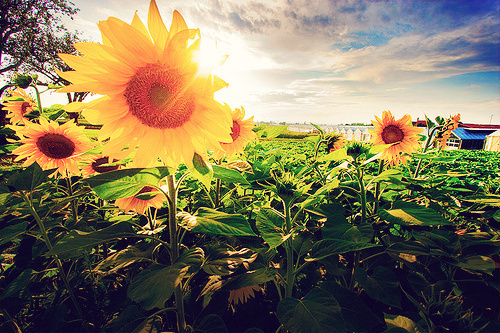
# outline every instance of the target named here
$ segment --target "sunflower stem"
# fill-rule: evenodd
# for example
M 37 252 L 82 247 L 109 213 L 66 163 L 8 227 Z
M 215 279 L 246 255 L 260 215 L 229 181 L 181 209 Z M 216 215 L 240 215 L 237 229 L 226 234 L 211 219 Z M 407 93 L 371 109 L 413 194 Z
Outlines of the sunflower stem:
M 73 198 L 71 201 L 71 205 L 72 213 L 74 220 L 75 225 L 78 221 L 78 211 L 77 207 L 76 198 Z M 73 196 L 73 192 L 72 187 L 71 178 L 68 172 L 67 174 L 66 181 L 68 189 L 68 192 L 70 197 Z
M 167 178 L 168 195 L 169 199 L 169 229 L 171 252 L 171 262 L 173 265 L 179 256 L 179 248 L 177 228 L 176 215 L 177 192 L 176 191 L 174 175 L 168 175 Z M 175 287 L 174 292 L 176 312 L 177 322 L 177 329 L 179 333 L 185 332 L 186 326 L 183 297 L 183 292 L 182 281 L 180 281 L 178 285 Z
M 35 83 L 32 87 L 35 89 L 36 99 L 37 97 L 37 102 L 40 114 L 44 113 L 43 112 L 43 110 L 41 102 L 40 93 L 37 87 L 36 88 L 36 84 Z
M 430 141 L 431 141 L 435 131 L 436 131 L 443 126 L 435 126 L 428 134 L 428 136 L 424 145 L 424 148 L 422 153 L 425 154 L 427 150 L 430 145 Z M 413 178 L 417 178 L 418 175 L 420 170 L 422 161 L 424 159 L 420 158 L 417 165 Z
M 215 201 L 214 203 L 216 209 L 217 208 L 218 208 L 220 203 L 220 199 L 221 183 L 221 179 L 217 178 L 216 181 Z
M 50 252 L 53 248 L 49 237 L 46 229 L 43 222 L 33 206 L 33 203 L 23 191 L 19 191 L 24 201 L 27 203 L 31 213 L 35 219 L 41 232 L 44 242 Z M 57 256 L 53 256 L 57 265 L 60 275 L 73 303 L 79 316 L 83 321 L 84 319 L 83 313 L 76 298 L 70 285 L 67 277 L 64 271 L 61 260 Z
M 295 268 L 293 260 L 293 251 L 292 238 L 291 236 L 286 240 L 285 245 L 287 260 L 287 273 L 286 282 L 285 297 L 292 297 L 295 273 Z M 283 200 L 284 204 L 285 216 L 285 221 L 286 233 L 288 236 L 292 232 L 292 228 L 290 206 L 290 202 L 287 200 Z
M 367 205 L 366 192 L 365 185 L 363 179 L 363 169 L 358 167 L 357 172 L 357 176 L 359 184 L 360 189 L 361 209 L 361 224 L 363 224 L 366 220 Z
M 376 213 L 378 209 L 380 202 L 379 198 L 380 190 L 380 182 L 377 182 L 375 185 L 375 202 L 374 209 L 373 213 Z M 384 159 L 380 159 L 379 162 L 379 167 L 377 175 L 379 175 L 382 173 L 384 166 L 385 163 Z

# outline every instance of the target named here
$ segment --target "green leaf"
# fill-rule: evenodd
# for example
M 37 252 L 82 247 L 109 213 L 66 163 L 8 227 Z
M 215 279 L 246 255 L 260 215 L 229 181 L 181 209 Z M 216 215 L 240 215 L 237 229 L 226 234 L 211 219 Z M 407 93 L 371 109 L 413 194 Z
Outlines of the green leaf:
M 358 226 L 351 225 L 347 220 L 340 220 L 336 222 L 332 222 L 328 220 L 322 230 L 322 234 L 324 239 L 339 239 L 353 242 L 362 243 L 367 243 L 372 239 L 373 235 L 373 228 L 371 224 L 366 222 L 358 225 Z
M 133 225 L 128 222 L 118 222 L 106 228 L 92 232 L 85 232 L 77 230 L 72 230 L 63 238 L 55 244 L 51 251 L 49 251 L 48 255 L 56 255 L 65 258 L 72 258 L 72 256 L 79 253 L 79 250 L 91 247 L 113 240 L 126 237 L 132 237 L 137 236 L 133 229 Z
M 110 274 L 115 273 L 122 268 L 126 267 L 136 262 L 151 261 L 152 255 L 156 248 L 156 243 L 149 243 L 141 242 L 135 245 L 127 247 L 127 248 L 112 254 L 100 262 L 94 269 L 94 271 Z
M 401 296 L 399 288 L 399 282 L 396 275 L 390 270 L 382 266 L 378 266 L 374 270 L 373 274 L 369 276 L 363 268 L 359 267 L 355 267 L 354 274 L 357 281 L 362 287 L 364 291 L 371 297 L 376 300 L 380 301 L 390 306 L 393 306 L 401 309 Z
M 412 241 L 408 240 L 406 241 L 398 242 L 391 245 L 386 249 L 389 252 L 400 253 L 404 253 L 414 255 L 429 255 L 430 251 L 429 247 L 421 242 L 417 241 Z
M 397 169 L 389 169 L 384 171 L 374 178 L 373 178 L 372 182 L 382 182 L 386 183 L 387 182 L 395 184 L 400 184 L 402 179 L 403 175 L 401 171 Z
M 315 243 L 310 251 L 308 256 L 304 259 L 307 261 L 317 261 L 336 254 L 341 254 L 349 252 L 363 250 L 363 249 L 381 246 L 376 244 L 369 243 L 355 242 L 338 239 L 324 239 Z
M 258 131 L 257 134 L 262 137 L 266 137 L 268 139 L 272 139 L 277 137 L 287 129 L 288 125 L 283 125 L 281 126 L 270 126 L 266 127 L 263 129 Z
M 445 225 L 452 225 L 453 223 L 435 211 L 431 209 L 412 202 L 395 201 L 391 209 L 385 210 L 386 209 L 381 209 L 377 212 L 380 218 L 396 224 L 405 225 L 436 226 Z
M 136 305 L 130 305 L 122 311 L 119 316 L 115 318 L 110 322 L 106 325 L 104 331 L 109 332 L 128 333 L 155 332 L 159 332 L 161 329 L 161 318 L 158 316 L 145 316 L 141 313 Z
M 250 184 L 242 175 L 241 173 L 233 169 L 228 169 L 228 168 L 217 165 L 212 165 L 214 178 L 216 178 L 220 179 L 224 182 L 229 183 L 235 183 Z
M 389 330 L 385 332 L 398 332 L 419 333 L 425 333 L 426 331 L 419 326 L 409 318 L 399 315 L 395 315 L 385 314 L 385 321 Z M 403 329 L 403 331 L 397 330 L 398 329 Z
M 320 284 L 319 288 L 326 291 L 336 299 L 341 308 L 341 313 L 346 325 L 346 331 L 359 332 L 368 332 L 376 325 L 380 324 L 382 320 L 375 316 L 375 315 L 358 296 L 357 294 L 339 285 L 338 283 L 330 281 L 325 281 Z
M 18 190 L 23 190 L 32 191 L 41 184 L 49 180 L 46 178 L 53 173 L 57 168 L 46 170 L 42 170 L 38 164 L 35 162 L 29 166 L 25 169 L 17 172 L 8 178 L 7 185 L 12 186 Z
M 245 263 L 247 264 L 253 262 L 256 258 L 258 254 L 250 249 L 244 248 L 238 251 L 233 251 L 226 247 L 221 247 L 207 254 L 206 259 L 202 267 L 204 271 L 208 274 L 213 275 L 217 275 L 222 276 L 231 274 L 235 272 L 241 265 Z
M 11 282 L 7 285 L 3 291 L 0 296 L 0 300 L 1 299 L 9 297 L 14 296 L 20 291 L 25 289 L 28 285 L 31 279 L 31 278 L 33 271 L 31 268 L 25 270 Z
M 430 129 L 436 126 L 436 124 L 426 115 L 425 114 L 426 124 L 427 128 Z
M 165 301 L 170 298 L 175 288 L 182 280 L 187 273 L 191 266 L 197 267 L 202 263 L 203 257 L 203 250 L 200 248 L 194 248 L 185 251 L 171 266 L 167 266 L 155 264 L 142 271 L 132 281 L 128 288 L 127 295 L 130 299 L 138 303 L 147 311 L 156 308 L 163 308 Z
M 346 327 L 341 314 L 341 307 L 335 298 L 328 292 L 320 288 L 314 288 L 302 299 L 286 298 L 280 301 L 277 308 L 277 315 L 278 319 L 284 327 L 292 333 L 321 332 L 329 333 L 334 332 L 346 332 Z
M 28 222 L 24 221 L 23 222 L 12 225 L 4 228 L 0 230 L 0 245 L 2 245 L 14 239 L 25 232 L 28 225 Z
M 341 161 L 347 159 L 348 157 L 346 148 L 341 148 L 322 156 L 318 159 L 318 162 L 335 161 Z
M 196 325 L 194 330 L 195 332 L 210 333 L 224 333 L 228 332 L 227 328 L 222 318 L 215 314 L 210 314 L 206 316 L 205 316 L 201 322 L 197 325 Z
M 260 268 L 240 274 L 234 277 L 231 277 L 228 281 L 223 287 L 224 290 L 237 290 L 244 287 L 251 286 L 258 284 L 262 284 L 274 280 L 276 276 L 276 269 L 269 267 L 263 267 L 265 268 Z
M 285 221 L 284 216 L 273 208 L 261 208 L 257 213 L 256 222 L 256 226 L 260 234 L 264 240 L 271 248 L 275 248 L 280 245 L 287 240 L 291 236 L 286 234 L 283 228 Z
M 316 240 L 316 237 L 311 232 L 307 231 L 304 231 L 294 237 L 292 244 L 294 251 L 298 254 L 299 258 L 308 253 L 308 252 L 312 247 Z
M 246 218 L 240 214 L 229 214 L 208 208 L 202 207 L 193 215 L 188 214 L 186 213 L 182 215 L 181 225 L 182 226 L 187 223 L 189 225 L 195 225 L 191 230 L 197 233 L 201 233 L 221 235 L 248 236 L 256 236 Z
M 496 195 L 490 194 L 492 195 L 482 195 L 467 197 L 466 199 L 462 199 L 462 200 L 476 203 L 483 204 L 496 207 L 500 207 L 500 195 Z
M 208 189 L 210 189 L 213 176 L 213 170 L 212 166 L 208 161 L 203 158 L 203 156 L 195 152 L 193 158 L 192 163 L 188 163 L 189 170 L 190 170 L 192 175 L 198 180 Z
M 321 134 L 324 134 L 325 133 L 323 129 L 322 129 L 317 125 L 313 123 L 309 123 L 316 128 Z
M 495 268 L 495 263 L 490 257 L 475 255 L 476 256 L 471 256 L 461 260 L 460 262 L 455 265 L 464 269 L 486 273 L 491 275 Z
M 158 187 L 159 181 L 163 178 L 173 173 L 173 169 L 166 167 L 158 167 L 154 168 L 135 168 L 118 170 L 104 173 L 93 176 L 86 179 L 85 180 L 100 197 L 105 200 L 109 200 L 122 198 L 131 197 L 138 193 L 144 186 Z

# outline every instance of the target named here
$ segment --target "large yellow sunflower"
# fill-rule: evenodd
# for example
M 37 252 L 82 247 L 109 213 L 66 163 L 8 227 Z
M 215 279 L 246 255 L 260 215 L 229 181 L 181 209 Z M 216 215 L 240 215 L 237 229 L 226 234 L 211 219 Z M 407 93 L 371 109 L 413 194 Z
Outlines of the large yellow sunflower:
M 15 88 L 17 89 L 9 91 L 11 97 L 7 98 L 4 107 L 8 113 L 6 118 L 10 118 L 11 124 L 16 124 L 23 121 L 24 115 L 31 112 L 37 108 L 35 101 L 28 95 L 24 89 L 20 88 Z
M 28 166 L 36 161 L 43 170 L 57 168 L 57 172 L 66 177 L 67 171 L 73 174 L 79 174 L 78 163 L 84 161 L 88 158 L 82 154 L 92 148 L 92 143 L 86 136 L 82 128 L 77 126 L 71 121 L 61 125 L 52 121 L 40 117 L 40 124 L 25 122 L 25 126 L 12 126 L 23 145 L 13 150 L 13 154 L 18 155 L 15 160 L 16 161 L 27 158 L 22 166 Z
M 112 17 L 98 23 L 104 43 L 77 43 L 74 47 L 86 57 L 63 54 L 59 56 L 75 70 L 58 74 L 73 84 L 58 90 L 62 92 L 79 92 L 88 91 L 105 96 L 88 104 L 83 114 L 90 122 L 103 125 L 98 137 L 102 140 L 111 138 L 104 148 L 103 154 L 111 156 L 132 142 L 137 142 L 138 146 L 135 158 L 136 165 L 145 166 L 155 163 L 159 157 L 168 165 L 175 167 L 182 161 L 192 161 L 195 151 L 202 152 L 220 147 L 220 142 L 231 142 L 231 116 L 229 111 L 214 99 L 214 93 L 228 84 L 214 75 L 201 74 L 198 63 L 200 45 L 199 30 L 188 28 L 181 14 L 174 10 L 170 31 L 166 29 L 154 0 L 150 2 L 147 24 L 149 32 L 136 14 L 131 25 Z
M 394 144 L 383 151 L 382 156 L 391 165 L 395 165 L 406 162 L 407 156 L 403 155 L 404 153 L 409 154 L 416 152 L 419 146 L 418 141 L 418 135 L 421 131 L 421 129 L 412 126 L 410 115 L 406 115 L 397 121 L 389 111 L 383 111 L 382 119 L 375 116 L 377 121 L 372 121 L 372 123 L 375 128 L 368 131 L 373 135 L 372 142 L 375 145 Z
M 221 143 L 222 150 L 218 150 L 214 152 L 213 157 L 219 159 L 225 155 L 228 159 L 235 154 L 243 152 L 248 142 L 258 139 L 256 133 L 252 130 L 254 126 L 253 121 L 253 117 L 245 120 L 243 119 L 245 116 L 245 111 L 243 107 L 240 109 L 236 108 L 235 110 L 231 112 L 232 117 L 231 136 L 231 142 L 227 143 Z M 225 108 L 230 109 L 230 108 L 226 103 Z
M 159 191 L 155 188 L 150 186 L 144 186 L 137 194 L 131 197 L 123 198 L 115 200 L 115 205 L 126 212 L 133 210 L 140 214 L 144 214 L 145 210 L 149 207 L 154 207 L 158 209 L 162 207 L 164 201 L 166 201 L 166 198 L 164 194 L 160 192 L 152 198 L 148 199 L 143 199 L 137 198 L 138 195 L 147 193 L 152 192 Z

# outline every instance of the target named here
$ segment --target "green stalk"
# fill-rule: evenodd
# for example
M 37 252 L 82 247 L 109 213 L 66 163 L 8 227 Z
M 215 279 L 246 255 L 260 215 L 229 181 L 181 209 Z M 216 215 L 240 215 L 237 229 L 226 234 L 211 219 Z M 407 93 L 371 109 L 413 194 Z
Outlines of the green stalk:
M 42 220 L 41 219 L 34 208 L 32 202 L 24 193 L 25 192 L 20 191 L 20 193 L 23 198 L 28 205 L 31 213 L 34 217 L 39 227 L 44 241 L 50 253 L 53 248 Z M 61 263 L 60 259 L 55 255 L 54 258 L 64 284 L 77 311 L 79 317 L 83 320 L 84 318 L 82 311 L 76 298 L 70 285 Z
M 433 136 L 434 136 L 434 132 L 443 126 L 435 126 L 430 132 L 425 143 L 423 151 L 423 154 L 425 154 L 430 144 L 430 142 Z M 417 177 L 419 173 L 422 161 L 422 158 L 420 158 L 415 171 L 413 178 L 417 178 Z
M 43 112 L 43 110 L 40 97 L 40 93 L 36 86 L 36 82 L 33 86 L 33 87 L 35 90 L 37 101 L 38 106 L 40 114 L 44 113 Z
M 76 197 L 71 200 L 71 205 L 72 213 L 75 223 L 74 221 L 75 225 L 78 221 L 78 213 L 76 201 Z M 66 181 L 68 189 L 68 192 L 70 197 L 74 195 L 73 194 L 71 179 L 69 173 L 67 173 Z
M 287 273 L 286 282 L 285 297 L 292 297 L 293 285 L 294 285 L 295 269 L 293 259 L 293 254 L 292 237 L 290 237 L 286 240 L 285 245 L 287 260 Z M 286 233 L 288 236 L 291 233 L 292 227 L 290 212 L 290 202 L 284 200 L 285 217 L 285 221 Z
M 168 175 L 167 177 L 169 212 L 169 228 L 171 252 L 171 263 L 173 264 L 179 256 L 179 247 L 177 229 L 176 215 L 177 191 L 176 191 L 174 175 Z M 179 333 L 183 333 L 185 331 L 186 327 L 185 315 L 183 297 L 183 290 L 182 281 L 175 287 L 174 292 L 177 322 L 177 328 Z
M 366 220 L 367 211 L 366 192 L 365 185 L 363 179 L 363 171 L 360 167 L 357 171 L 357 176 L 360 188 L 361 208 L 361 212 L 362 214 L 361 219 L 361 223 L 364 223 Z
M 381 182 L 377 182 L 375 185 L 375 201 L 374 212 L 375 214 L 378 209 L 379 205 L 380 183 Z M 380 175 L 382 173 L 384 166 L 385 161 L 382 159 L 380 159 L 379 164 L 378 174 L 376 175 Z
M 215 199 L 215 200 L 214 204 L 215 208 L 218 208 L 220 203 L 220 199 L 221 183 L 221 179 L 217 178 L 216 181 Z

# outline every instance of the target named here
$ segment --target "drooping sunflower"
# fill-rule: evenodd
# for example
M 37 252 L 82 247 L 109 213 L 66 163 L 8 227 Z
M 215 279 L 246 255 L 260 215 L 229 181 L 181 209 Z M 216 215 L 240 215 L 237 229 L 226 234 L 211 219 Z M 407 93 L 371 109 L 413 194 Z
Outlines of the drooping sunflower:
M 202 152 L 220 148 L 220 142 L 231 142 L 230 130 L 232 122 L 230 112 L 214 99 L 214 93 L 228 84 L 214 75 L 203 74 L 199 69 L 200 47 L 199 29 L 189 29 L 180 13 L 174 10 L 170 31 L 166 29 L 154 0 L 150 2 L 147 24 L 149 31 L 135 13 L 131 25 L 112 17 L 98 23 L 104 43 L 77 43 L 74 47 L 86 57 L 63 54 L 59 56 L 75 70 L 58 74 L 73 84 L 59 89 L 60 92 L 79 92 L 88 91 L 105 96 L 88 104 L 82 113 L 90 122 L 103 125 L 98 137 L 102 140 L 110 138 L 103 151 L 105 155 L 112 156 L 132 141 L 138 144 L 134 160 L 137 165 L 145 166 L 155 163 L 159 156 L 165 164 L 175 167 L 182 161 L 192 161 L 195 151 Z
M 214 152 L 213 157 L 220 160 L 224 155 L 228 158 L 238 153 L 243 152 L 248 142 L 258 139 L 256 133 L 252 130 L 254 126 L 253 121 L 253 117 L 244 120 L 245 115 L 245 111 L 242 106 L 241 109 L 235 108 L 235 110 L 231 112 L 232 119 L 231 134 L 231 142 L 227 143 L 221 143 L 222 150 L 218 150 Z M 230 108 L 226 103 L 225 108 L 230 109 Z
M 11 124 L 16 124 L 23 121 L 24 115 L 29 113 L 35 110 L 37 106 L 34 100 L 28 95 L 24 89 L 20 88 L 15 88 L 17 89 L 9 91 L 11 97 L 8 97 L 4 105 L 5 110 L 8 112 L 6 118 L 10 118 Z
M 106 164 L 114 163 L 119 161 L 116 159 L 112 159 L 110 160 L 109 156 L 97 155 L 91 157 L 89 163 L 82 167 L 82 176 L 87 177 L 91 176 L 92 174 L 99 173 L 103 173 L 112 171 L 117 170 L 122 166 L 118 164 L 110 166 Z
M 43 170 L 57 168 L 57 172 L 66 177 L 68 171 L 70 174 L 79 174 L 78 163 L 83 162 L 88 158 L 83 153 L 91 149 L 93 145 L 84 133 L 82 128 L 77 126 L 72 120 L 61 125 L 56 122 L 48 120 L 40 117 L 40 124 L 25 122 L 25 126 L 12 126 L 23 145 L 13 150 L 13 154 L 18 155 L 15 160 L 16 161 L 27 158 L 22 166 L 28 166 L 36 161 Z
M 328 136 L 327 141 L 327 153 L 333 152 L 341 148 L 345 145 L 346 141 L 344 137 L 340 134 L 335 133 Z
M 148 199 L 142 199 L 137 197 L 138 195 L 159 191 L 155 188 L 150 186 L 144 186 L 138 193 L 131 197 L 123 198 L 115 200 L 115 205 L 126 212 L 131 211 L 135 211 L 140 214 L 144 214 L 144 213 L 148 207 L 154 207 L 158 209 L 162 207 L 163 202 L 167 200 L 163 193 L 159 192 L 153 197 Z
M 389 162 L 389 165 L 396 165 L 400 163 L 405 163 L 407 158 L 408 157 L 402 154 L 410 154 L 416 151 L 419 147 L 418 140 L 418 135 L 421 131 L 421 129 L 412 126 L 411 120 L 411 116 L 407 114 L 397 121 L 389 111 L 383 111 L 382 119 L 375 116 L 377 121 L 372 121 L 372 123 L 375 128 L 369 131 L 372 135 L 372 144 L 377 145 L 394 144 L 383 151 L 382 156 L 383 159 Z
M 254 291 L 261 292 L 264 290 L 257 284 L 255 285 L 248 286 L 235 290 L 230 290 L 230 294 L 228 300 L 230 304 L 233 308 L 234 310 L 234 306 L 239 304 L 240 303 L 242 304 L 247 302 L 250 298 L 254 298 L 256 296 L 255 295 Z
M 448 148 L 446 144 L 448 139 L 450 138 L 452 131 L 453 130 L 457 129 L 461 118 L 460 114 L 458 114 L 449 118 L 448 118 L 442 127 L 438 132 L 435 139 L 437 143 L 440 148 L 444 149 Z

